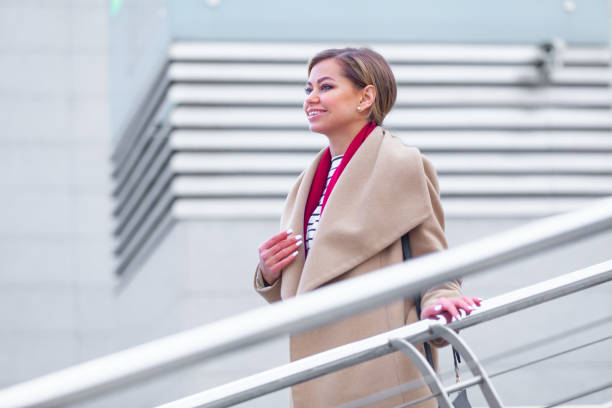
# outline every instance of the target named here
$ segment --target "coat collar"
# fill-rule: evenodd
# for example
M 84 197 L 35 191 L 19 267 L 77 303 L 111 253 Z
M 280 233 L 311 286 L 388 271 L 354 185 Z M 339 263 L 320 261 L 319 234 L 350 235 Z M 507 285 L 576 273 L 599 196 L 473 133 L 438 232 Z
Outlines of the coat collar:
M 346 167 L 330 196 L 321 217 L 316 237 L 305 261 L 303 247 L 299 252 L 297 259 L 283 271 L 283 298 L 311 290 L 347 272 L 398 240 L 405 233 L 421 223 L 432 213 L 431 203 L 421 157 L 417 149 L 408 147 L 380 127 L 376 127 L 366 139 Z M 308 193 L 318 164 L 323 154 L 322 150 L 310 166 L 302 175 L 288 198 L 282 222 L 284 228 L 292 228 L 303 235 L 303 215 Z

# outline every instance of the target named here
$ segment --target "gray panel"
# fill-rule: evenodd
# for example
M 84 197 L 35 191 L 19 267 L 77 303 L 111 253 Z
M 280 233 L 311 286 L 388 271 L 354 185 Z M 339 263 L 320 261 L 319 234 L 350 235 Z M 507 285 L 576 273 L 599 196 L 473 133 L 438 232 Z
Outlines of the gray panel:
M 27 237 L 23 238 L 7 237 L 0 240 L 0 281 L 3 285 L 22 284 L 29 285 L 33 284 L 42 285 L 56 285 L 60 284 L 67 285 L 73 282 L 76 277 L 72 267 L 73 263 L 73 244 L 68 240 L 50 240 L 42 238 Z M 34 252 L 35 256 L 31 256 Z M 106 273 L 110 273 L 110 269 Z
M 32 377 L 44 375 L 72 365 L 78 363 L 78 340 L 73 331 L 53 331 L 40 329 L 26 334 L 22 332 L 3 332 L 0 336 L 0 346 L 9 352 L 0 353 L 0 364 L 3 368 L 0 372 L 0 387 L 31 379 Z
M 71 13 L 68 7 L 35 7 L 24 5 L 22 1 L 14 4 L 7 4 L 3 1 L 0 14 L 0 49 L 13 52 L 54 52 L 67 53 L 70 49 L 70 33 Z
M 4 168 L 0 175 L 0 185 L 5 187 L 9 186 L 13 188 L 17 187 L 24 188 L 25 186 L 42 190 L 66 191 L 71 184 L 70 175 L 71 168 L 70 153 L 64 146 L 23 145 L 15 146 L 3 146 L 0 150 L 0 162 Z M 46 171 L 40 171 L 44 167 Z
M 30 190 L 22 191 L 12 189 L 10 200 L 0 200 L 0 224 L 2 228 L 0 235 L 5 237 L 18 236 L 43 236 L 56 238 L 60 237 L 67 238 L 72 233 L 75 221 L 72 217 L 74 206 L 72 197 L 63 192 Z
M 111 139 L 110 126 L 108 122 L 109 109 L 108 96 L 104 93 L 100 94 L 96 93 L 92 94 L 85 89 L 78 88 L 74 90 L 74 95 L 70 100 L 70 112 L 71 120 L 70 139 L 78 144 L 92 144 L 105 145 L 104 151 L 99 154 L 108 157 L 108 141 Z M 96 81 L 95 76 L 90 79 Z M 102 61 L 99 63 L 107 63 Z
M 64 332 L 77 330 L 77 320 L 74 289 L 71 285 L 31 284 L 30 285 L 8 286 L 3 287 L 0 296 L 0 327 L 9 328 L 13 331 L 30 332 Z M 19 313 L 15 312 L 15 306 L 19 304 Z
M 71 215 L 75 222 L 76 226 L 74 234 L 79 238 L 101 239 L 110 235 L 111 229 L 108 218 L 111 213 L 111 202 L 110 197 L 102 192 L 95 193 L 81 193 L 74 196 L 74 211 Z
M 73 250 L 72 259 L 76 277 L 76 282 L 80 285 L 96 286 L 104 288 L 111 287 L 114 283 L 114 262 L 112 254 L 112 240 L 110 235 L 95 239 L 81 239 L 73 245 Z
M 204 2 L 197 0 L 184 0 L 178 3 L 169 2 L 174 37 L 224 41 L 239 40 L 263 41 L 281 38 L 287 41 L 334 41 L 460 42 L 489 42 L 498 43 L 541 42 L 560 37 L 576 42 L 607 43 L 609 39 L 607 0 L 576 0 L 569 2 L 542 0 L 535 2 L 528 0 L 518 0 L 511 2 L 479 0 L 428 2 L 383 2 L 373 3 L 366 0 L 343 0 L 330 3 L 323 0 L 312 0 L 306 8 L 302 4 L 277 0 L 264 0 L 253 3 L 246 3 L 223 0 L 212 2 Z
M 73 17 L 71 21 L 71 46 L 74 51 L 82 53 L 91 53 L 106 54 L 108 50 L 109 25 L 108 22 L 109 18 L 107 8 L 109 3 L 105 1 L 97 0 L 83 2 L 77 1 L 70 10 Z

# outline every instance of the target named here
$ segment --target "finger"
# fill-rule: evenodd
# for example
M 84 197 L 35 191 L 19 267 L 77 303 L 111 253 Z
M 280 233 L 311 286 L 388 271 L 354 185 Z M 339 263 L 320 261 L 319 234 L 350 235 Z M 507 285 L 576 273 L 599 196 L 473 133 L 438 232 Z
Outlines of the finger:
M 443 299 L 439 302 L 442 306 L 442 310 L 446 311 L 447 312 L 452 316 L 453 320 L 461 318 L 460 317 L 460 315 L 457 309 L 454 304 L 450 300 L 446 299 Z
M 450 313 L 445 311 L 444 311 L 438 316 L 442 316 L 442 317 L 446 323 L 450 323 L 452 321 L 452 317 Z M 439 317 L 438 320 L 440 320 Z
M 274 235 L 262 244 L 260 245 L 259 250 L 261 252 L 269 249 L 279 242 L 284 239 L 288 236 L 294 232 L 291 228 L 284 231 L 282 231 Z
M 431 305 L 421 311 L 421 316 L 418 316 L 419 319 L 423 319 L 432 318 L 440 312 L 442 308 L 441 305 Z
M 278 253 L 286 248 L 291 247 L 295 244 L 302 241 L 303 239 L 301 235 L 290 235 L 276 244 L 270 248 L 262 252 L 261 255 L 264 259 L 268 260 L 272 258 L 278 254 Z M 295 245 L 298 247 L 300 245 Z
M 303 239 L 301 235 L 290 235 L 276 244 L 271 248 L 268 251 L 273 255 L 290 246 L 294 244 L 299 241 L 302 241 Z
M 446 323 L 450 322 L 450 318 L 447 312 L 441 314 L 432 316 L 431 319 L 436 320 L 441 323 Z
M 460 313 L 460 317 L 464 317 L 470 314 L 472 310 L 469 304 L 462 298 L 455 298 L 457 299 L 453 299 L 453 302 L 459 313 Z
M 428 306 L 427 308 L 422 311 L 420 318 L 423 319 L 437 319 L 439 320 L 441 316 L 446 322 L 450 322 L 452 317 L 444 308 L 443 303 L 444 297 L 443 299 L 439 299 L 437 303 L 433 305 Z
M 443 310 L 439 311 L 441 312 L 431 313 L 426 316 L 424 314 L 423 319 L 429 318 L 427 319 L 430 319 L 437 320 L 444 323 L 448 323 L 452 321 L 452 316 L 447 312 Z
M 299 252 L 296 250 L 278 262 L 272 268 L 276 271 L 280 271 L 286 267 L 288 265 L 295 260 Z
M 301 235 L 295 235 L 280 242 L 268 251 L 268 256 L 273 262 L 277 261 L 285 256 L 289 253 L 294 251 L 302 245 L 303 240 Z
M 482 299 L 478 297 L 466 297 L 471 303 L 470 308 L 473 310 L 477 310 L 481 305 Z
M 271 256 L 269 261 L 272 265 L 273 264 L 277 263 L 286 257 L 290 255 L 299 249 L 299 247 L 304 243 L 301 239 L 296 242 L 297 241 L 294 241 L 278 252 L 272 256 Z
M 472 297 L 464 296 L 460 298 L 472 308 L 475 304 Z

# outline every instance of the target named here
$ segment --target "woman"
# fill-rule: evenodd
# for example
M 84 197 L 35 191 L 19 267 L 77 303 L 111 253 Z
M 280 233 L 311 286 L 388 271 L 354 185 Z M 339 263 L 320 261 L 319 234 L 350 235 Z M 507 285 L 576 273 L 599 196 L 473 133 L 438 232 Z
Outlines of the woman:
M 397 90 L 393 73 L 384 58 L 372 50 L 347 48 L 325 50 L 314 56 L 309 64 L 304 109 L 312 131 L 326 135 L 330 146 L 320 152 L 309 167 L 299 176 L 286 201 L 281 221 L 281 231 L 259 246 L 260 261 L 255 276 L 255 289 L 269 302 L 286 299 L 331 283 L 350 278 L 403 261 L 401 237 L 408 232 L 412 257 L 447 248 L 443 231 L 444 221 L 436 175 L 432 165 L 414 148 L 408 147 L 380 126 L 395 102 Z M 295 407 L 327 407 L 349 402 L 418 379 L 421 375 L 407 357 L 397 352 L 292 387 L 292 399 Z M 302 334 L 290 336 L 290 353 L 292 361 L 338 346 L 400 327 L 418 320 L 414 300 L 405 299 Z M 422 293 L 422 319 L 442 314 L 449 319 L 458 319 L 480 303 L 476 298 L 461 297 L 459 282 L 452 281 Z M 376 403 L 380 407 L 395 406 L 430 393 L 425 386 Z M 420 406 L 434 407 L 437 402 L 430 400 Z

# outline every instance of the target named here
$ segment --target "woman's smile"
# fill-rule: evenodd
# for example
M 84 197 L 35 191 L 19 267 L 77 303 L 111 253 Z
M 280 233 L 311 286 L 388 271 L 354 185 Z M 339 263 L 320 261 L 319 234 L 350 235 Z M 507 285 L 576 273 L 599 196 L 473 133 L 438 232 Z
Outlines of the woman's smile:
M 307 112 L 308 120 L 311 121 L 319 117 L 327 111 L 323 109 L 313 108 L 311 108 L 307 110 Z

